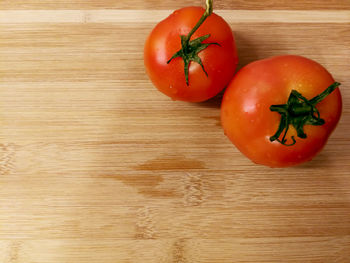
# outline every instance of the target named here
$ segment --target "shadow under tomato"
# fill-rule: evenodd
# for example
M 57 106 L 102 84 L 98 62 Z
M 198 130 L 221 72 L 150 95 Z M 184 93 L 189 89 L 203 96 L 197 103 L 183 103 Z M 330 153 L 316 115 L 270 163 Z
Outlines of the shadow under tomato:
M 197 105 L 197 106 L 209 108 L 216 108 L 220 109 L 222 99 L 226 88 L 218 94 L 212 98 L 208 100 L 203 102 L 195 103 L 193 103 Z

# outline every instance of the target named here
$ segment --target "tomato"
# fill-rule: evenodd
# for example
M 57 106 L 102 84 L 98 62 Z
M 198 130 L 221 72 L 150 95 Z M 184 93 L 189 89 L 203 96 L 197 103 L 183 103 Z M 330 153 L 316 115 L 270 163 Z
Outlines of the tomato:
M 224 95 L 221 108 L 221 121 L 225 133 L 235 146 L 245 155 L 255 163 L 273 167 L 285 167 L 299 164 L 310 160 L 320 152 L 326 143 L 330 135 L 335 128 L 341 116 L 342 102 L 340 91 L 330 73 L 322 66 L 316 62 L 301 56 L 286 55 L 274 57 L 253 62 L 242 68 L 235 76 L 229 85 Z
M 186 49 L 193 59 L 188 61 L 188 78 L 186 78 L 186 65 L 185 61 L 181 56 L 172 57 L 183 48 L 182 41 L 182 37 L 188 36 L 197 23 L 204 15 L 206 11 L 200 7 L 185 7 L 174 12 L 168 17 L 156 25 L 146 40 L 144 48 L 144 60 L 146 71 L 149 77 L 158 90 L 175 100 L 194 102 L 204 101 L 214 96 L 226 87 L 232 78 L 236 68 L 238 61 L 234 37 L 230 26 L 218 15 L 211 13 L 199 27 L 190 36 L 188 41 L 192 41 L 196 39 L 200 40 L 195 47 L 190 47 Z M 192 56 L 198 55 L 198 59 Z

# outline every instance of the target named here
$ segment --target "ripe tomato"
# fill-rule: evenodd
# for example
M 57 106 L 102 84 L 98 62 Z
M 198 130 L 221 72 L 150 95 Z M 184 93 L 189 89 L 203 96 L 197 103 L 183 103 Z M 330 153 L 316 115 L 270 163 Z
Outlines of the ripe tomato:
M 315 155 L 321 151 L 340 118 L 342 105 L 341 95 L 337 83 L 333 84 L 334 80 L 328 71 L 315 61 L 300 56 L 284 55 L 256 61 L 244 67 L 238 72 L 229 85 L 224 95 L 221 108 L 221 121 L 226 135 L 240 151 L 254 162 L 272 167 L 287 167 L 311 160 Z M 321 97 L 312 98 L 325 91 Z M 326 87 L 333 88 L 333 92 Z M 331 92 L 327 97 L 327 93 Z
M 192 102 L 197 102 L 204 101 L 218 94 L 229 82 L 232 78 L 236 68 L 238 61 L 235 43 L 232 31 L 229 25 L 219 16 L 213 13 L 210 14 L 188 40 L 192 41 L 199 38 L 199 43 L 194 43 L 196 47 L 190 47 L 186 50 L 193 55 L 198 55 L 198 58 L 188 61 L 188 80 L 185 76 L 186 66 L 183 58 L 179 56 L 171 59 L 183 46 L 181 41 L 181 36 L 185 37 L 195 26 L 206 11 L 200 7 L 187 7 L 175 11 L 168 17 L 156 25 L 148 37 L 145 44 L 144 51 L 144 60 L 146 71 L 154 85 L 162 92 L 174 100 L 180 100 Z M 203 67 L 199 64 L 202 63 Z

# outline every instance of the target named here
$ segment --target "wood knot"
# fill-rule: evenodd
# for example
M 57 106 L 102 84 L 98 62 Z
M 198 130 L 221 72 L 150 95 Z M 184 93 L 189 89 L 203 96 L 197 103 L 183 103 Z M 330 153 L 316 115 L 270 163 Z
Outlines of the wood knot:
M 7 263 L 15 263 L 19 262 L 18 256 L 19 258 L 19 252 L 21 248 L 21 243 L 18 241 L 14 241 L 10 243 L 9 250 L 7 260 L 4 261 Z
M 148 207 L 143 207 L 139 209 L 138 209 L 137 213 L 136 232 L 136 238 L 139 239 L 151 239 L 155 238 L 154 221 L 153 217 Z
M 14 168 L 15 156 L 15 148 L 13 144 L 0 144 L 0 175 L 6 175 L 10 173 L 13 169 Z
M 185 206 L 200 206 L 203 201 L 203 182 L 201 176 L 201 174 L 197 173 L 186 173 L 184 180 L 184 197 L 183 201 Z
M 83 21 L 81 22 L 85 23 L 89 23 L 91 20 L 91 13 L 87 11 L 86 10 L 83 14 L 83 20 L 82 18 Z
M 172 262 L 175 263 L 185 263 L 187 262 L 186 258 L 185 249 L 185 240 L 183 239 L 178 239 L 173 243 L 172 250 L 173 259 Z

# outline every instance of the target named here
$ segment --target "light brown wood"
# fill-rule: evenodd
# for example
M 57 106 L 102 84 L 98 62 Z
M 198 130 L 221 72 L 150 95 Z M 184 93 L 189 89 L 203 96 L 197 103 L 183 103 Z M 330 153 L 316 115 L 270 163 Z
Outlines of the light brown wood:
M 200 0 L 183 0 L 179 1 L 149 0 L 130 0 L 126 1 L 104 0 L 44 0 L 2 0 L 0 3 L 0 8 L 9 10 L 18 9 L 37 9 L 41 10 L 60 9 L 135 9 L 139 10 L 148 9 L 176 9 L 183 6 L 202 5 L 204 1 Z M 350 8 L 350 2 L 346 0 L 332 0 L 328 1 L 324 0 L 268 0 L 261 1 L 253 0 L 236 0 L 232 1 L 224 0 L 215 0 L 214 5 L 216 9 L 257 10 L 265 9 L 270 10 L 342 10 Z
M 254 165 L 237 151 L 224 135 L 219 122 L 220 96 L 199 104 L 172 101 L 157 91 L 147 78 L 143 64 L 143 44 L 152 27 L 176 8 L 191 4 L 203 5 L 202 1 L 61 1 L 0 1 L 0 263 L 56 263 L 175 262 L 180 263 L 287 262 L 350 262 L 350 90 L 350 6 L 348 1 L 215 1 L 216 12 L 227 20 L 235 33 L 240 59 L 240 67 L 254 60 L 278 54 L 300 54 L 316 60 L 325 66 L 341 84 L 344 106 L 342 119 L 323 152 L 309 163 L 289 169 L 272 169 Z

